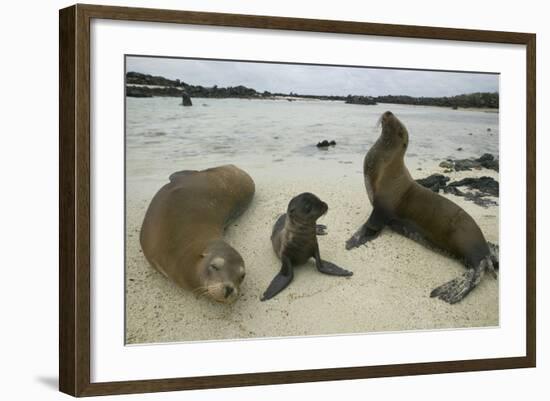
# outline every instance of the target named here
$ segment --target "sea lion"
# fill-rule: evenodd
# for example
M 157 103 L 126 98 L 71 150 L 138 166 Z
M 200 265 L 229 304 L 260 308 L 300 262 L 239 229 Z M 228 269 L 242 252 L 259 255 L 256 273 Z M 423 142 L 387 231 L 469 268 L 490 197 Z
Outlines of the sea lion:
M 273 249 L 282 262 L 282 266 L 280 271 L 271 282 L 261 299 L 263 301 L 270 299 L 286 288 L 293 278 L 293 272 L 294 266 L 305 264 L 310 258 L 315 257 L 317 271 L 325 274 L 337 276 L 352 276 L 352 272 L 345 270 L 330 262 L 321 259 L 318 242 L 317 235 L 325 235 L 326 225 L 316 225 L 316 220 L 328 211 L 328 205 L 312 193 L 302 193 L 291 200 L 288 205 L 287 212 L 278 218 L 273 228 L 271 238 Z
M 162 274 L 184 288 L 189 289 L 200 295 L 205 295 L 216 301 L 228 303 L 233 302 L 239 295 L 240 287 L 245 275 L 245 264 L 240 254 L 223 240 L 224 229 L 247 209 L 254 195 L 255 187 L 253 180 L 247 173 L 233 165 L 226 165 L 199 171 L 179 171 L 169 177 L 170 182 L 161 188 L 153 198 L 146 213 L 140 233 L 140 243 L 145 256 L 149 263 Z
M 373 209 L 368 219 L 346 243 L 346 249 L 352 249 L 376 238 L 386 225 L 398 232 L 426 245 L 440 249 L 462 261 L 469 268 L 463 275 L 434 289 L 430 295 L 452 304 L 460 301 L 478 285 L 486 270 L 496 278 L 495 268 L 498 268 L 498 255 L 485 239 L 479 227 L 470 215 L 453 202 L 416 183 L 412 178 L 404 162 L 404 157 L 409 141 L 407 128 L 388 110 L 381 116 L 382 132 L 379 138 L 366 155 L 364 161 L 364 179 L 367 193 Z

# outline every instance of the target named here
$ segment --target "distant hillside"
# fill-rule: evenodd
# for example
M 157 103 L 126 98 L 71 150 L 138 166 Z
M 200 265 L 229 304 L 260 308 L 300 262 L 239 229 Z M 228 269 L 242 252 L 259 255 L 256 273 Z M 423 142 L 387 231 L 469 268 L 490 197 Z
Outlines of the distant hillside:
M 448 97 L 419 97 L 387 95 L 374 97 L 370 96 L 352 96 L 302 95 L 291 92 L 287 94 L 283 93 L 259 92 L 254 89 L 240 85 L 235 87 L 206 87 L 199 85 L 191 85 L 178 79 L 172 80 L 163 77 L 129 71 L 126 75 L 126 95 L 130 97 L 179 97 L 186 93 L 191 97 L 208 98 L 272 98 L 278 96 L 315 99 L 344 101 L 351 104 L 372 105 L 379 103 L 386 103 L 433 106 L 472 108 L 499 108 L 499 93 L 474 93 Z
M 218 88 L 217 86 L 211 87 L 204 87 L 200 85 L 191 85 L 177 79 L 172 80 L 159 76 L 155 76 L 133 72 L 127 72 L 126 79 L 127 91 L 126 95 L 132 97 L 174 96 L 180 96 L 185 92 L 191 97 L 216 98 L 244 98 L 259 97 L 263 96 L 253 89 L 241 85 L 236 87 Z
M 499 105 L 499 93 L 486 93 L 477 93 L 465 94 L 449 97 L 422 97 L 400 96 L 391 96 L 393 95 L 375 97 L 375 100 L 380 103 L 406 104 L 451 107 L 474 108 L 493 108 L 498 109 Z

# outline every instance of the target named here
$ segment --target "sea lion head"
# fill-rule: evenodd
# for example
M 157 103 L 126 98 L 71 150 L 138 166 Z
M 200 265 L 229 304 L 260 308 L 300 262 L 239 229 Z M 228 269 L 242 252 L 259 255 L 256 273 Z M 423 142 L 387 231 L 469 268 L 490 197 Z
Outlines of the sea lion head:
M 399 149 L 404 154 L 408 146 L 409 138 L 407 129 L 395 115 L 389 111 L 385 111 L 380 118 L 380 122 L 382 126 L 382 132 L 380 138 L 385 147 L 394 150 Z
M 232 303 L 237 299 L 240 293 L 240 286 L 244 279 L 245 275 L 245 264 L 240 254 L 223 240 L 214 240 L 209 243 L 201 256 L 199 264 L 199 273 L 201 293 L 208 296 L 215 301 L 223 303 Z
M 292 221 L 308 224 L 315 223 L 318 218 L 325 214 L 328 210 L 328 205 L 312 193 L 303 193 L 293 198 L 289 203 L 287 210 L 287 214 Z

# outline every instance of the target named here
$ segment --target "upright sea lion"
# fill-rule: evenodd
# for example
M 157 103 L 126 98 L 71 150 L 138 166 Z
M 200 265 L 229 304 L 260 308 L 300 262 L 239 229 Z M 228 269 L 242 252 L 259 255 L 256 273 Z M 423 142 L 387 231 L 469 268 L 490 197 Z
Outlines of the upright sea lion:
M 273 227 L 271 238 L 273 249 L 282 262 L 282 266 L 280 271 L 271 282 L 261 299 L 263 301 L 270 299 L 283 290 L 292 281 L 294 266 L 305 264 L 310 258 L 315 257 L 316 267 L 319 272 L 330 275 L 341 276 L 352 276 L 352 272 L 345 270 L 330 262 L 321 259 L 318 242 L 316 236 L 326 234 L 324 230 L 326 226 L 316 224 L 316 220 L 327 212 L 329 206 L 312 193 L 302 193 L 291 200 L 287 209 L 287 213 L 280 216 Z
M 245 275 L 245 264 L 239 253 L 223 240 L 224 229 L 247 209 L 254 195 L 255 187 L 253 180 L 247 173 L 232 164 L 199 171 L 179 171 L 170 176 L 170 182 L 161 188 L 153 198 L 146 213 L 141 230 L 140 241 L 145 257 L 153 267 L 180 286 L 202 295 L 206 295 L 218 302 L 232 302 L 237 298 L 241 284 Z
M 434 289 L 430 296 L 439 298 L 452 304 L 461 300 L 477 286 L 486 270 L 496 278 L 495 270 L 498 266 L 498 255 L 492 251 L 479 227 L 470 215 L 453 202 L 423 187 L 414 181 L 404 163 L 404 157 L 409 141 L 407 128 L 388 110 L 381 116 L 382 133 L 364 158 L 364 179 L 368 197 L 373 207 L 370 217 L 346 243 L 346 248 L 351 249 L 376 238 L 385 226 L 389 226 L 395 231 L 420 242 L 440 249 L 463 261 L 468 269 L 463 275 Z

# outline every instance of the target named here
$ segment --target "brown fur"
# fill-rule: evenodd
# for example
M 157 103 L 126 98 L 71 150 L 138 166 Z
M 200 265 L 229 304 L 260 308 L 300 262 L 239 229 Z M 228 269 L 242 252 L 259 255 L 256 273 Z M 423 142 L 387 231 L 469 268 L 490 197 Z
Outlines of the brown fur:
M 448 253 L 465 262 L 466 266 L 475 269 L 464 276 L 434 290 L 431 296 L 437 296 L 450 303 L 458 302 L 476 286 L 486 269 L 494 272 L 492 263 L 498 263 L 479 227 L 470 215 L 453 202 L 421 186 L 413 180 L 404 162 L 404 158 L 409 139 L 406 127 L 390 112 L 385 112 L 381 118 L 383 132 L 364 158 L 364 179 L 369 199 L 373 207 L 373 212 L 366 223 L 345 243 L 348 250 L 375 238 L 386 224 L 397 231 L 423 243 L 427 243 Z
M 162 187 L 153 198 L 146 213 L 140 236 L 141 245 L 145 256 L 150 264 L 181 287 L 204 292 L 216 300 L 222 301 L 226 298 L 223 294 L 224 285 L 234 286 L 234 297 L 238 294 L 240 281 L 244 275 L 244 262 L 238 252 L 223 240 L 223 233 L 228 224 L 244 212 L 253 198 L 255 187 L 253 181 L 247 173 L 232 165 L 227 165 L 200 171 L 183 171 L 172 174 L 169 183 Z

